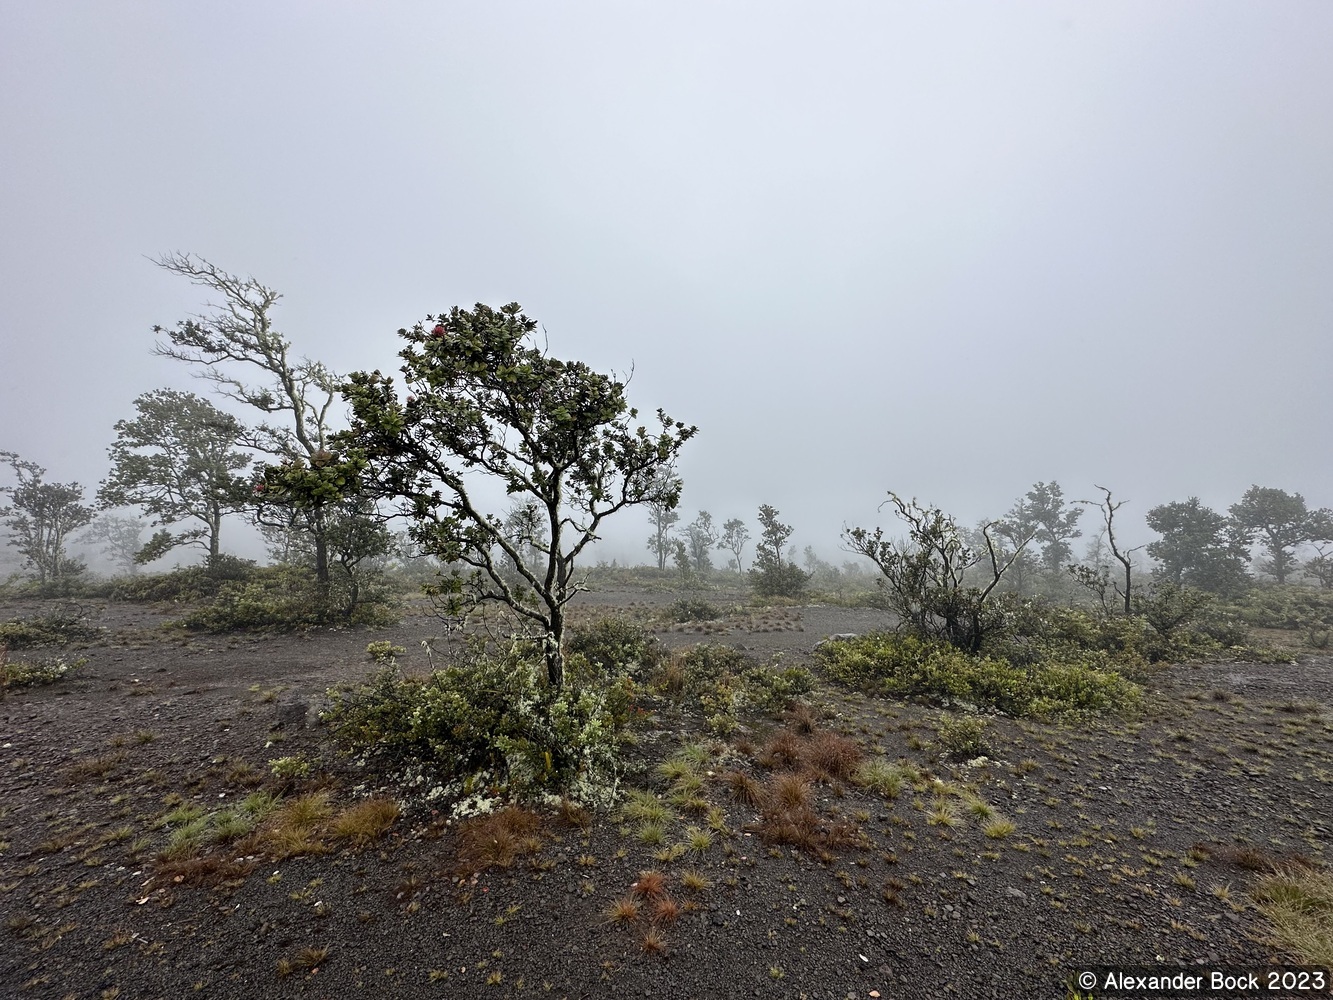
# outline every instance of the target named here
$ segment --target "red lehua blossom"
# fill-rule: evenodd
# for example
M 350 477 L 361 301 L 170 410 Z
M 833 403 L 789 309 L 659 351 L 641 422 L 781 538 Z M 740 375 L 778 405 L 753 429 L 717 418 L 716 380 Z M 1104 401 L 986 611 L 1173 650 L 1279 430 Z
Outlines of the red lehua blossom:
M 432 335 L 437 338 L 443 338 L 446 334 L 446 327 L 442 324 L 437 324 L 432 330 Z

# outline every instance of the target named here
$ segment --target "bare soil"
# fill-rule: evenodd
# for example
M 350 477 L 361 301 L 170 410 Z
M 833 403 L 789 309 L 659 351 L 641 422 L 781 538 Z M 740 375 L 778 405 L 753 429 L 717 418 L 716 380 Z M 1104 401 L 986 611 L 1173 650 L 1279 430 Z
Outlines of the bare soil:
M 210 808 L 242 798 L 270 776 L 271 759 L 303 753 L 319 766 L 299 787 L 328 787 L 340 803 L 375 790 L 376 780 L 338 757 L 317 717 L 328 687 L 370 674 L 366 643 L 386 639 L 406 648 L 405 670 L 429 667 L 422 640 L 439 636 L 439 623 L 419 612 L 396 628 L 269 636 L 189 634 L 170 626 L 180 609 L 97 603 L 82 608 L 99 633 L 79 649 L 30 651 L 88 657 L 87 666 L 56 684 L 9 693 L 0 709 L 0 995 L 29 998 L 612 996 L 723 997 L 1066 998 L 1070 973 L 1086 964 L 1259 965 L 1287 959 L 1245 892 L 1264 863 L 1298 855 L 1322 861 L 1333 830 L 1333 661 L 1323 656 L 1280 665 L 1222 663 L 1170 667 L 1154 677 L 1148 716 L 1070 727 L 992 718 L 983 761 L 944 759 L 934 744 L 940 709 L 857 697 L 822 681 L 813 698 L 821 726 L 970 791 L 1015 827 L 1007 836 L 986 836 L 981 808 L 910 787 L 891 800 L 838 781 L 818 784 L 816 809 L 829 829 L 857 832 L 814 851 L 766 843 L 756 811 L 736 801 L 717 776 L 728 769 L 768 778 L 757 758 L 783 721 L 755 718 L 714 753 L 705 795 L 725 818 L 706 845 L 664 862 L 619 814 L 544 818 L 541 850 L 478 872 L 459 866 L 456 824 L 410 803 L 387 837 L 371 847 L 284 860 L 218 855 L 209 871 L 183 872 L 158 860 L 167 835 L 156 823 L 176 797 Z M 719 640 L 815 667 L 809 652 L 820 637 L 883 625 L 876 611 L 804 606 L 660 632 L 670 645 Z M 665 790 L 655 765 L 687 742 L 708 741 L 693 714 L 653 701 L 625 785 Z M 616 901 L 631 895 L 642 871 L 660 871 L 680 913 L 659 918 L 621 921 L 609 916 Z M 584 613 L 621 613 L 647 620 L 675 595 L 591 594 Z M 0 620 L 51 612 L 50 603 L 0 603 Z M 666 832 L 669 845 L 704 818 L 680 814 Z

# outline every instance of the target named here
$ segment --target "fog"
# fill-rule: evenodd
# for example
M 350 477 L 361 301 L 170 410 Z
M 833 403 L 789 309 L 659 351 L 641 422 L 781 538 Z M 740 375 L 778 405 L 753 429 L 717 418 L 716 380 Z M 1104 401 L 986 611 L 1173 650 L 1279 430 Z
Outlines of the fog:
M 705 508 L 720 522 L 771 503 L 796 530 L 792 541 L 838 563 L 841 526 L 889 522 L 875 511 L 888 489 L 940 505 L 967 523 L 1004 513 L 1036 480 L 1057 480 L 1074 500 L 1114 489 L 1131 543 L 1149 538 L 1141 517 L 1152 506 L 1194 495 L 1222 510 L 1253 483 L 1303 493 L 1312 506 L 1333 506 L 1328 429 L 1333 425 L 1333 129 L 1333 8 L 1325 3 L 466 4 L 50 3 L 0 7 L 0 445 L 94 491 L 107 472 L 106 450 L 136 395 L 164 386 L 206 392 L 185 365 L 152 356 L 153 330 L 205 309 L 207 295 L 147 259 L 171 251 L 191 252 L 284 292 L 274 318 L 298 351 L 340 370 L 396 369 L 397 329 L 452 306 L 517 301 L 543 325 L 553 355 L 632 375 L 630 400 L 649 416 L 658 406 L 701 430 L 684 450 L 682 525 Z M 608 522 L 599 557 L 646 563 L 647 517 L 635 511 Z M 233 519 L 223 545 L 242 544 Z

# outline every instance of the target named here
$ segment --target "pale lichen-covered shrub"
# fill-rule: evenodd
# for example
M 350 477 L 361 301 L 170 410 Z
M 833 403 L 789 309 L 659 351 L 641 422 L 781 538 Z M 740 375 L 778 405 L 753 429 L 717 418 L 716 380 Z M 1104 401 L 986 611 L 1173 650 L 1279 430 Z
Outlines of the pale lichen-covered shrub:
M 580 656 L 570 656 L 569 681 L 558 691 L 548 686 L 544 663 L 533 651 L 517 644 L 506 656 L 478 655 L 423 677 L 402 677 L 393 669 L 381 671 L 366 684 L 352 690 L 330 692 L 335 702 L 323 717 L 344 749 L 392 767 L 411 765 L 427 769 L 438 786 L 473 794 L 477 785 L 501 787 L 512 796 L 562 792 L 582 801 L 595 800 L 616 783 L 619 732 L 628 713 L 618 714 L 608 693 L 624 696 L 624 687 L 581 684 L 574 679 L 590 670 Z

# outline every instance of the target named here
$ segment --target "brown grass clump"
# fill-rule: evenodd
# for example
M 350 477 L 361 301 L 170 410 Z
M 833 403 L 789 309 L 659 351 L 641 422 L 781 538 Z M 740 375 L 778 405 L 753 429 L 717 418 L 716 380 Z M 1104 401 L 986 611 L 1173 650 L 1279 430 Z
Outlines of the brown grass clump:
M 640 904 L 632 895 L 621 898 L 611 905 L 607 912 L 607 920 L 612 923 L 632 923 L 637 920 L 640 912 Z
M 125 761 L 127 755 L 122 752 L 117 752 L 80 761 L 67 767 L 64 773 L 65 780 L 71 783 L 76 783 L 89 780 L 105 778 L 109 772 Z
M 238 843 L 237 850 L 246 854 L 266 854 L 274 860 L 283 860 L 294 856 L 324 854 L 328 849 L 323 840 L 326 825 L 332 813 L 329 791 L 316 791 L 294 798 L 272 813 L 264 825 L 257 831 Z
M 789 726 L 795 733 L 805 736 L 813 735 L 817 728 L 817 719 L 812 709 L 807 705 L 801 702 L 794 702 L 789 708 L 786 714 Z
M 1300 864 L 1282 867 L 1263 877 L 1251 892 L 1260 909 L 1273 925 L 1277 940 L 1306 965 L 1327 968 L 1333 965 L 1333 873 L 1325 869 L 1314 869 Z
M 761 765 L 772 770 L 797 770 L 801 767 L 804 745 L 804 739 L 788 728 L 779 732 L 770 739 L 758 756 L 758 760 Z
M 511 805 L 494 813 L 468 820 L 458 828 L 458 858 L 460 869 L 474 874 L 492 867 L 508 867 L 520 856 L 536 853 L 543 845 L 539 834 L 543 825 L 542 817 L 530 810 Z
M 866 841 L 864 835 L 855 824 L 832 813 L 823 819 L 814 811 L 814 789 L 810 780 L 802 773 L 785 772 L 774 775 L 764 790 L 760 822 L 752 827 L 765 843 L 773 845 L 785 844 L 822 856 L 828 855 L 825 848 L 836 846 L 865 847 Z
M 1191 849 L 1191 853 L 1197 856 L 1208 858 L 1249 871 L 1265 873 L 1274 873 L 1287 869 L 1312 867 L 1308 859 L 1300 855 L 1284 857 L 1257 847 L 1196 843 Z
M 651 919 L 654 923 L 664 926 L 670 926 L 677 921 L 682 911 L 681 905 L 669 895 L 662 895 L 654 900 L 651 910 Z
M 704 893 L 711 887 L 711 883 L 703 873 L 691 868 L 683 871 L 680 876 L 682 887 L 691 893 Z
M 558 809 L 559 818 L 563 825 L 573 828 L 586 829 L 592 825 L 592 817 L 589 811 L 579 804 L 566 797 L 561 799 Z
M 729 788 L 732 798 L 737 802 L 744 805 L 753 807 L 758 805 L 761 799 L 761 788 L 758 782 L 749 774 L 741 771 L 728 771 L 721 775 L 721 780 Z
M 859 744 L 850 738 L 825 731 L 812 736 L 807 743 L 804 759 L 808 767 L 831 780 L 849 781 L 855 773 L 864 756 Z
M 247 877 L 259 864 L 253 860 L 226 858 L 214 854 L 163 862 L 156 871 L 155 880 L 157 884 L 171 883 L 197 887 L 214 887 L 226 882 Z
M 666 889 L 666 876 L 661 872 L 654 870 L 645 870 L 640 872 L 638 879 L 631 888 L 635 894 L 645 898 L 652 898 L 665 895 Z
M 400 814 L 400 808 L 395 799 L 377 796 L 365 800 L 345 809 L 334 818 L 331 825 L 332 832 L 337 836 L 350 841 L 357 846 L 363 846 L 374 842 L 387 833 Z
M 650 925 L 643 930 L 640 940 L 641 947 L 644 952 L 650 954 L 663 954 L 666 949 L 666 937 L 655 925 Z
M 671 700 L 677 702 L 683 699 L 688 680 L 686 671 L 681 654 L 671 656 L 670 660 L 663 664 L 656 678 L 655 686 L 660 692 Z
M 784 773 L 775 776 L 769 784 L 766 797 L 766 811 L 782 812 L 810 808 L 813 798 L 813 788 L 808 779 L 797 773 Z

